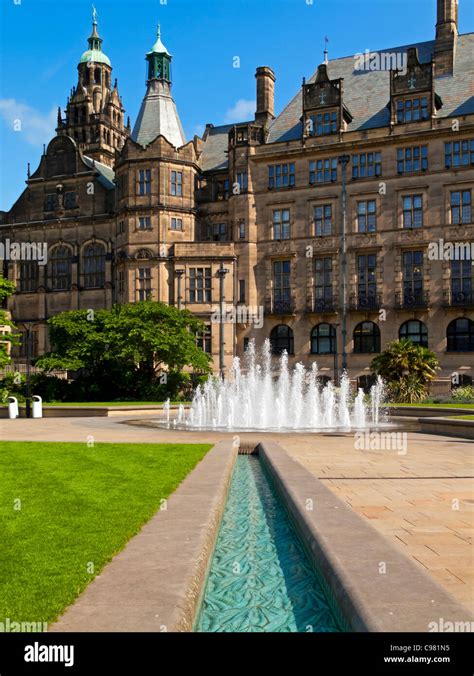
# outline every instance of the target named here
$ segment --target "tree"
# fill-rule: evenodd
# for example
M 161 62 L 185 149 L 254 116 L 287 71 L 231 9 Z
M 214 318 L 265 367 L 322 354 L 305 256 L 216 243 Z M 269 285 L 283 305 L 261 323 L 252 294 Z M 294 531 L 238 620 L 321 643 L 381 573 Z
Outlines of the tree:
M 387 385 L 388 396 L 400 402 L 412 403 L 421 400 L 427 396 L 429 382 L 434 379 L 439 368 L 439 360 L 434 352 L 407 339 L 401 339 L 388 344 L 386 350 L 372 360 L 371 369 L 383 378 Z
M 0 367 L 7 365 L 10 361 L 9 351 L 8 346 L 17 342 L 13 333 L 5 333 L 1 336 L 0 345 Z M 14 283 L 4 278 L 0 273 L 0 308 L 3 308 L 7 299 L 15 292 L 15 287 Z M 0 309 L 0 326 L 10 327 L 11 332 L 16 328 L 9 318 L 9 314 L 5 309 Z
M 187 311 L 153 301 L 145 301 L 133 304 L 117 305 L 110 310 L 102 310 L 95 312 L 84 310 L 64 312 L 48 320 L 50 341 L 53 346 L 53 351 L 37 360 L 36 364 L 45 370 L 62 369 L 80 371 L 81 377 L 89 383 L 89 391 L 99 395 L 105 390 L 107 399 L 112 391 L 115 396 L 137 396 L 141 399 L 152 386 L 181 381 L 177 377 L 185 367 L 207 373 L 209 369 L 210 357 L 196 346 L 196 334 L 204 328 L 203 323 Z

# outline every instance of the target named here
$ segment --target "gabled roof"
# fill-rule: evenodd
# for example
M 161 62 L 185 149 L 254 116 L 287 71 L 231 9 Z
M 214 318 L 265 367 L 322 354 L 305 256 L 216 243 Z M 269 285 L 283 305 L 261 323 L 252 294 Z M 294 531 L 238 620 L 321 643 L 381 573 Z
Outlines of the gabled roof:
M 172 97 L 168 83 L 160 80 L 151 80 L 148 85 L 147 93 L 143 101 L 131 136 L 132 140 L 145 147 L 161 134 L 174 146 L 178 148 L 186 143 L 184 132 L 177 110 L 176 105 Z
M 354 119 L 348 126 L 348 131 L 371 129 L 387 126 L 390 120 L 390 113 L 388 107 L 390 92 L 390 71 L 369 71 L 355 70 L 355 55 L 329 61 L 327 68 L 330 79 L 344 78 L 344 103 Z M 453 75 L 435 78 L 435 92 L 442 98 L 443 106 L 436 114 L 439 118 L 470 114 L 474 114 L 474 32 L 459 36 L 457 45 L 454 71 Z M 300 139 L 302 135 L 302 94 L 301 89 L 271 124 L 267 143 L 283 142 Z M 209 127 L 205 136 L 201 159 L 203 171 L 225 170 L 228 165 L 228 133 L 234 125 L 223 125 L 218 127 Z M 433 57 L 435 41 L 428 41 L 411 45 L 379 50 L 373 53 L 406 53 L 409 47 L 417 47 L 420 63 L 428 63 Z M 317 73 L 317 68 L 307 83 L 314 83 Z
M 373 71 L 355 70 L 355 57 L 351 56 L 329 61 L 328 74 L 331 79 L 344 78 L 344 101 L 354 118 L 347 131 L 370 129 L 389 125 L 390 113 L 387 107 L 390 95 L 390 71 Z M 474 34 L 459 35 L 457 46 L 454 75 L 435 78 L 435 91 L 442 98 L 443 106 L 436 116 L 441 117 L 474 113 L 474 98 L 470 92 L 468 83 L 474 80 Z M 300 119 L 302 114 L 301 89 L 275 120 L 270 127 L 267 143 L 286 141 L 302 138 L 302 127 Z M 432 59 L 435 44 L 433 40 L 412 45 L 380 50 L 377 53 L 405 53 L 409 47 L 417 47 L 420 63 L 426 63 Z M 317 70 L 307 82 L 314 82 Z

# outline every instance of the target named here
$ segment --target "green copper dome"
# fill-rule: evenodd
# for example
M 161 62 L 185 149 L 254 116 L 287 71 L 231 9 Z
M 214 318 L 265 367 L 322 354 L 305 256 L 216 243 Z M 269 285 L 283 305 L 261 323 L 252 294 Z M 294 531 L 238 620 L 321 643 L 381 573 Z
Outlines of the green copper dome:
M 80 61 L 80 63 L 94 62 L 95 63 L 103 63 L 111 67 L 110 59 L 102 52 L 102 39 L 99 35 L 97 29 L 97 12 L 93 6 L 93 28 L 92 33 L 88 39 L 89 49 L 82 54 Z
M 91 61 L 95 63 L 103 63 L 111 67 L 111 63 L 109 58 L 100 50 L 92 49 L 93 50 L 88 50 L 81 55 L 80 63 L 83 63 Z

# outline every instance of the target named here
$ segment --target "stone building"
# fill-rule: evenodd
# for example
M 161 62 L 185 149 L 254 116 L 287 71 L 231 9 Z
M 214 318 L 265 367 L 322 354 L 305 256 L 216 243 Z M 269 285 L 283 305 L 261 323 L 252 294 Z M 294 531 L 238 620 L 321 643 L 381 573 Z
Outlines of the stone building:
M 388 342 L 403 336 L 433 349 L 442 361 L 437 386 L 447 387 L 454 372 L 460 382 L 469 382 L 474 373 L 474 315 L 472 194 L 474 189 L 474 34 L 458 35 L 458 0 L 439 0 L 435 40 L 332 60 L 325 59 L 278 116 L 274 109 L 275 72 L 267 66 L 256 69 L 256 110 L 254 119 L 231 125 L 206 127 L 203 137 L 186 141 L 171 89 L 171 56 L 159 36 L 146 57 L 148 64 L 146 91 L 134 129 L 124 122 L 124 110 L 109 58 L 104 54 L 95 19 L 87 50 L 78 64 L 78 80 L 69 97 L 64 119 L 59 110 L 57 133 L 45 150 L 38 168 L 28 176 L 27 187 L 9 212 L 1 214 L 1 241 L 48 242 L 48 265 L 41 266 L 30 260 L 5 262 L 6 273 L 18 286 L 8 306 L 16 322 L 32 321 L 36 355 L 49 349 L 46 320 L 62 310 L 103 307 L 150 298 L 188 309 L 202 318 L 208 330 L 197 339 L 213 356 L 215 370 L 219 369 L 221 348 L 226 369 L 236 354 L 241 357 L 251 337 L 260 345 L 269 337 L 275 356 L 286 348 L 291 362 L 318 363 L 322 375 L 332 378 L 344 365 L 362 387 L 370 382 L 370 361 Z M 223 297 L 229 313 L 223 323 L 216 312 Z

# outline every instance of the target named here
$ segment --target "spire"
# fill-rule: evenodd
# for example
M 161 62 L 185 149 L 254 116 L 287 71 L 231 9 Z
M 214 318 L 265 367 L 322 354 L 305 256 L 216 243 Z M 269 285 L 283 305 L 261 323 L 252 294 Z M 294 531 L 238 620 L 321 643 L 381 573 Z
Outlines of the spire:
M 103 41 L 98 32 L 97 25 L 97 12 L 93 4 L 92 9 L 92 32 L 88 39 L 88 50 L 81 56 L 80 63 L 88 62 L 103 63 L 111 67 L 110 59 L 102 52 L 102 45 Z
M 185 144 L 185 136 L 175 104 L 171 94 L 171 63 L 172 57 L 162 42 L 160 27 L 158 24 L 156 41 L 152 48 L 146 55 L 148 66 L 147 91 L 132 133 L 132 139 L 145 147 L 161 134 L 175 147 L 180 147 Z
M 325 40 L 324 59 L 324 64 L 328 65 L 327 64 L 329 63 L 328 58 L 328 51 L 327 46 L 329 41 L 326 35 Z

